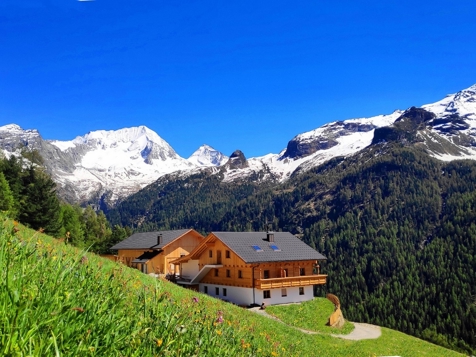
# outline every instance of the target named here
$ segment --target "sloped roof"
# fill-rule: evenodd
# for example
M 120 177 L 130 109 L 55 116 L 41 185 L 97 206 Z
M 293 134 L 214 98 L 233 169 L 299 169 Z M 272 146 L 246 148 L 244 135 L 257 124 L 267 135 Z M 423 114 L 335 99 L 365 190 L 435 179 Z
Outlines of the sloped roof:
M 135 249 L 139 250 L 144 249 L 160 249 L 190 231 L 193 231 L 193 229 L 180 229 L 182 230 L 158 231 L 150 232 L 136 233 L 110 248 L 110 249 L 114 250 L 129 249 Z M 162 243 L 158 245 L 158 236 L 162 233 Z
M 267 242 L 267 232 L 212 232 L 212 233 L 247 263 L 286 261 L 315 260 L 325 260 L 327 258 L 295 236 L 288 232 L 269 232 L 274 234 L 274 242 Z M 259 246 L 261 251 L 254 250 L 253 246 Z M 276 246 L 279 250 L 271 248 L 272 245 Z

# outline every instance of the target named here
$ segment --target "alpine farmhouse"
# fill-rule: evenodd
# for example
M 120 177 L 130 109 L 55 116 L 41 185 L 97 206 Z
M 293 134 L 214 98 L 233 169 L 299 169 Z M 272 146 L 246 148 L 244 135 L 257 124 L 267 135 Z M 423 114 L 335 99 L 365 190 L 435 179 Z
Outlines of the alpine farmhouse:
M 111 247 L 111 250 L 118 250 L 117 259 L 128 266 L 141 270 L 144 273 L 150 273 L 172 275 L 181 273 L 176 270 L 177 266 L 170 263 L 174 260 L 189 253 L 201 243 L 206 238 L 193 229 L 181 229 L 183 230 L 160 231 L 140 233 L 136 233 L 117 244 Z
M 181 285 L 238 305 L 246 306 L 263 304 L 270 305 L 306 301 L 314 298 L 313 286 L 326 284 L 327 275 L 320 273 L 320 262 L 327 260 L 324 256 L 290 233 L 286 232 L 212 232 L 190 253 L 171 262 L 180 273 L 176 278 L 176 282 Z

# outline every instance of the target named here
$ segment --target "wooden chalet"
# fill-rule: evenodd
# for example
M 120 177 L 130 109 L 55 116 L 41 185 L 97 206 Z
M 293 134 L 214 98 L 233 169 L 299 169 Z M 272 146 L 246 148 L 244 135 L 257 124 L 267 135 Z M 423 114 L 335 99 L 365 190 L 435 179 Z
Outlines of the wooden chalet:
M 241 305 L 265 304 L 269 305 L 305 301 L 313 299 L 313 286 L 325 284 L 327 276 L 320 273 L 320 262 L 327 258 L 290 233 L 286 232 L 212 232 L 189 254 L 171 262 L 177 266 L 176 271 L 181 271 L 176 283 L 201 291 L 209 295 Z
M 206 238 L 193 229 L 183 229 L 181 230 L 159 231 L 140 233 L 136 233 L 110 248 L 118 251 L 117 259 L 128 266 L 136 268 L 145 273 L 167 274 L 172 275 L 178 274 L 177 266 L 170 262 L 188 254 L 202 242 Z

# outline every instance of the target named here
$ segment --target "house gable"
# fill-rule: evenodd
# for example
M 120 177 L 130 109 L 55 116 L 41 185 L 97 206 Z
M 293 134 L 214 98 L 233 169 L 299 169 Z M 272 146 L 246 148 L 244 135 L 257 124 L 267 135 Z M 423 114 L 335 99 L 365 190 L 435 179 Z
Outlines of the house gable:
M 172 263 L 170 262 L 188 254 L 204 240 L 204 236 L 192 229 L 182 229 L 184 230 L 166 231 L 159 231 L 140 233 L 136 233 L 119 243 L 110 248 L 118 251 L 118 259 L 127 265 L 135 267 L 146 273 L 167 274 L 173 274 L 178 273 Z

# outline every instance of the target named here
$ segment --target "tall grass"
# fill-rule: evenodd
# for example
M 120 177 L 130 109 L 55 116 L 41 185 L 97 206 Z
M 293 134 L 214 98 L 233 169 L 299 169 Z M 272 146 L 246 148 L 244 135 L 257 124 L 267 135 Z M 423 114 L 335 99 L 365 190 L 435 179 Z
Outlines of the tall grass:
M 146 286 L 123 266 L 116 266 L 112 269 L 104 267 L 100 261 L 91 259 L 84 253 L 64 246 L 59 250 L 51 239 L 45 239 L 43 235 L 35 234 L 29 238 L 23 236 L 10 224 L 3 222 L 0 234 L 0 354 L 4 356 L 24 355 L 41 356 L 63 355 L 82 356 L 96 355 L 101 356 L 138 356 L 169 355 L 174 356 L 211 355 L 220 356 L 255 355 L 256 351 L 250 343 L 243 348 L 240 335 L 223 313 L 204 304 L 199 298 L 178 300 L 163 288 L 164 282 L 156 280 Z
M 74 248 L 49 237 L 14 224 L 0 215 L 0 356 L 300 356 L 362 356 L 385 355 L 420 356 L 460 356 L 454 352 L 385 328 L 380 339 L 364 341 L 344 341 L 325 334 L 309 335 L 289 326 L 199 293 L 184 289 L 165 281 L 154 279 L 137 271 Z M 315 323 L 317 314 L 306 310 L 299 325 L 307 326 L 306 318 Z M 319 318 L 318 324 L 326 323 Z

